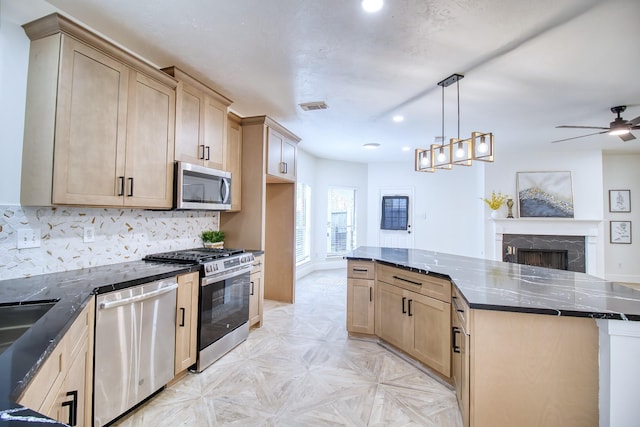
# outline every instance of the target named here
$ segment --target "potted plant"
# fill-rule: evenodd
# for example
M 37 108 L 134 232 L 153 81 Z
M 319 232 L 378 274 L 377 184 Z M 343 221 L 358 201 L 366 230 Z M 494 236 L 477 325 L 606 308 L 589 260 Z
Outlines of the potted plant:
M 224 244 L 224 239 L 225 235 L 223 231 L 213 230 L 206 230 L 202 231 L 200 236 L 203 241 L 204 247 L 211 248 L 222 248 Z
M 510 197 L 509 195 L 506 195 L 499 192 L 492 191 L 491 198 L 481 198 L 489 207 L 492 211 L 491 216 L 494 219 L 498 217 L 498 211 L 506 202 Z

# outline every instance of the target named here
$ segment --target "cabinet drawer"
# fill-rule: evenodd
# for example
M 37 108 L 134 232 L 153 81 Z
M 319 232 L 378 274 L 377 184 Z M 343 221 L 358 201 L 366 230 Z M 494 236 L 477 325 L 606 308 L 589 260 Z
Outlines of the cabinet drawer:
M 374 279 L 375 271 L 374 267 L 374 263 L 369 261 L 352 261 L 348 261 L 348 266 L 347 277 L 351 278 L 362 279 Z
M 384 282 L 424 295 L 432 297 L 447 303 L 451 301 L 451 283 L 447 280 L 433 277 L 426 275 L 398 268 L 377 264 L 377 279 Z
M 461 325 L 467 335 L 471 335 L 469 318 L 470 316 L 470 310 L 468 305 L 462 296 L 457 288 L 452 287 L 452 309 L 457 315 L 459 319 Z

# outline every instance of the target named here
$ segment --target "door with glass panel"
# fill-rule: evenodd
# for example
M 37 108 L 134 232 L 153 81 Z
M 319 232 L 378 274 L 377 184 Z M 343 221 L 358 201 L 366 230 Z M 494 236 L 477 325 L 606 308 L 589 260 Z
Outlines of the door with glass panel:
M 383 247 L 402 248 L 414 248 L 414 234 L 412 231 L 413 188 L 382 188 L 380 192 L 378 215 L 379 221 L 379 246 Z

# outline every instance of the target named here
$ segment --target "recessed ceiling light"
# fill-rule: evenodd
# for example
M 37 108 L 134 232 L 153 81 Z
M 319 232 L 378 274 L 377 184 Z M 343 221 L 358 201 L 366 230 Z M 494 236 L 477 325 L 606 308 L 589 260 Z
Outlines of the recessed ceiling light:
M 410 147 L 406 146 L 404 146 L 403 148 L 402 146 L 402 151 L 405 152 L 410 151 Z
M 397 123 L 404 121 L 404 116 L 400 115 L 396 115 L 394 116 L 393 116 L 392 120 Z
M 380 144 L 378 143 L 367 143 L 362 145 L 363 148 L 371 150 L 376 149 L 380 147 Z
M 361 4 L 363 9 L 367 12 L 371 13 L 379 11 L 382 8 L 383 4 L 383 0 L 363 0 Z

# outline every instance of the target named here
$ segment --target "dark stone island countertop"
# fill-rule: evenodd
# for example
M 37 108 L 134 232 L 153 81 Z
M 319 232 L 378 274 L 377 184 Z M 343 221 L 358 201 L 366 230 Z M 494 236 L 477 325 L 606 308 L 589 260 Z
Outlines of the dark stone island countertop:
M 372 260 L 418 272 L 449 278 L 459 290 L 471 308 L 489 310 L 519 312 L 564 316 L 640 321 L 640 291 L 586 274 L 454 255 L 423 250 L 376 247 L 360 247 L 344 256 L 348 259 Z
M 0 426 L 49 425 L 64 425 L 53 422 L 34 411 L 22 407 L 14 402 L 79 314 L 86 305 L 92 295 L 125 288 L 198 270 L 194 265 L 158 263 L 142 261 L 130 262 L 70 271 L 0 281 L 0 306 L 49 301 L 57 301 L 55 305 L 15 342 L 0 355 Z

